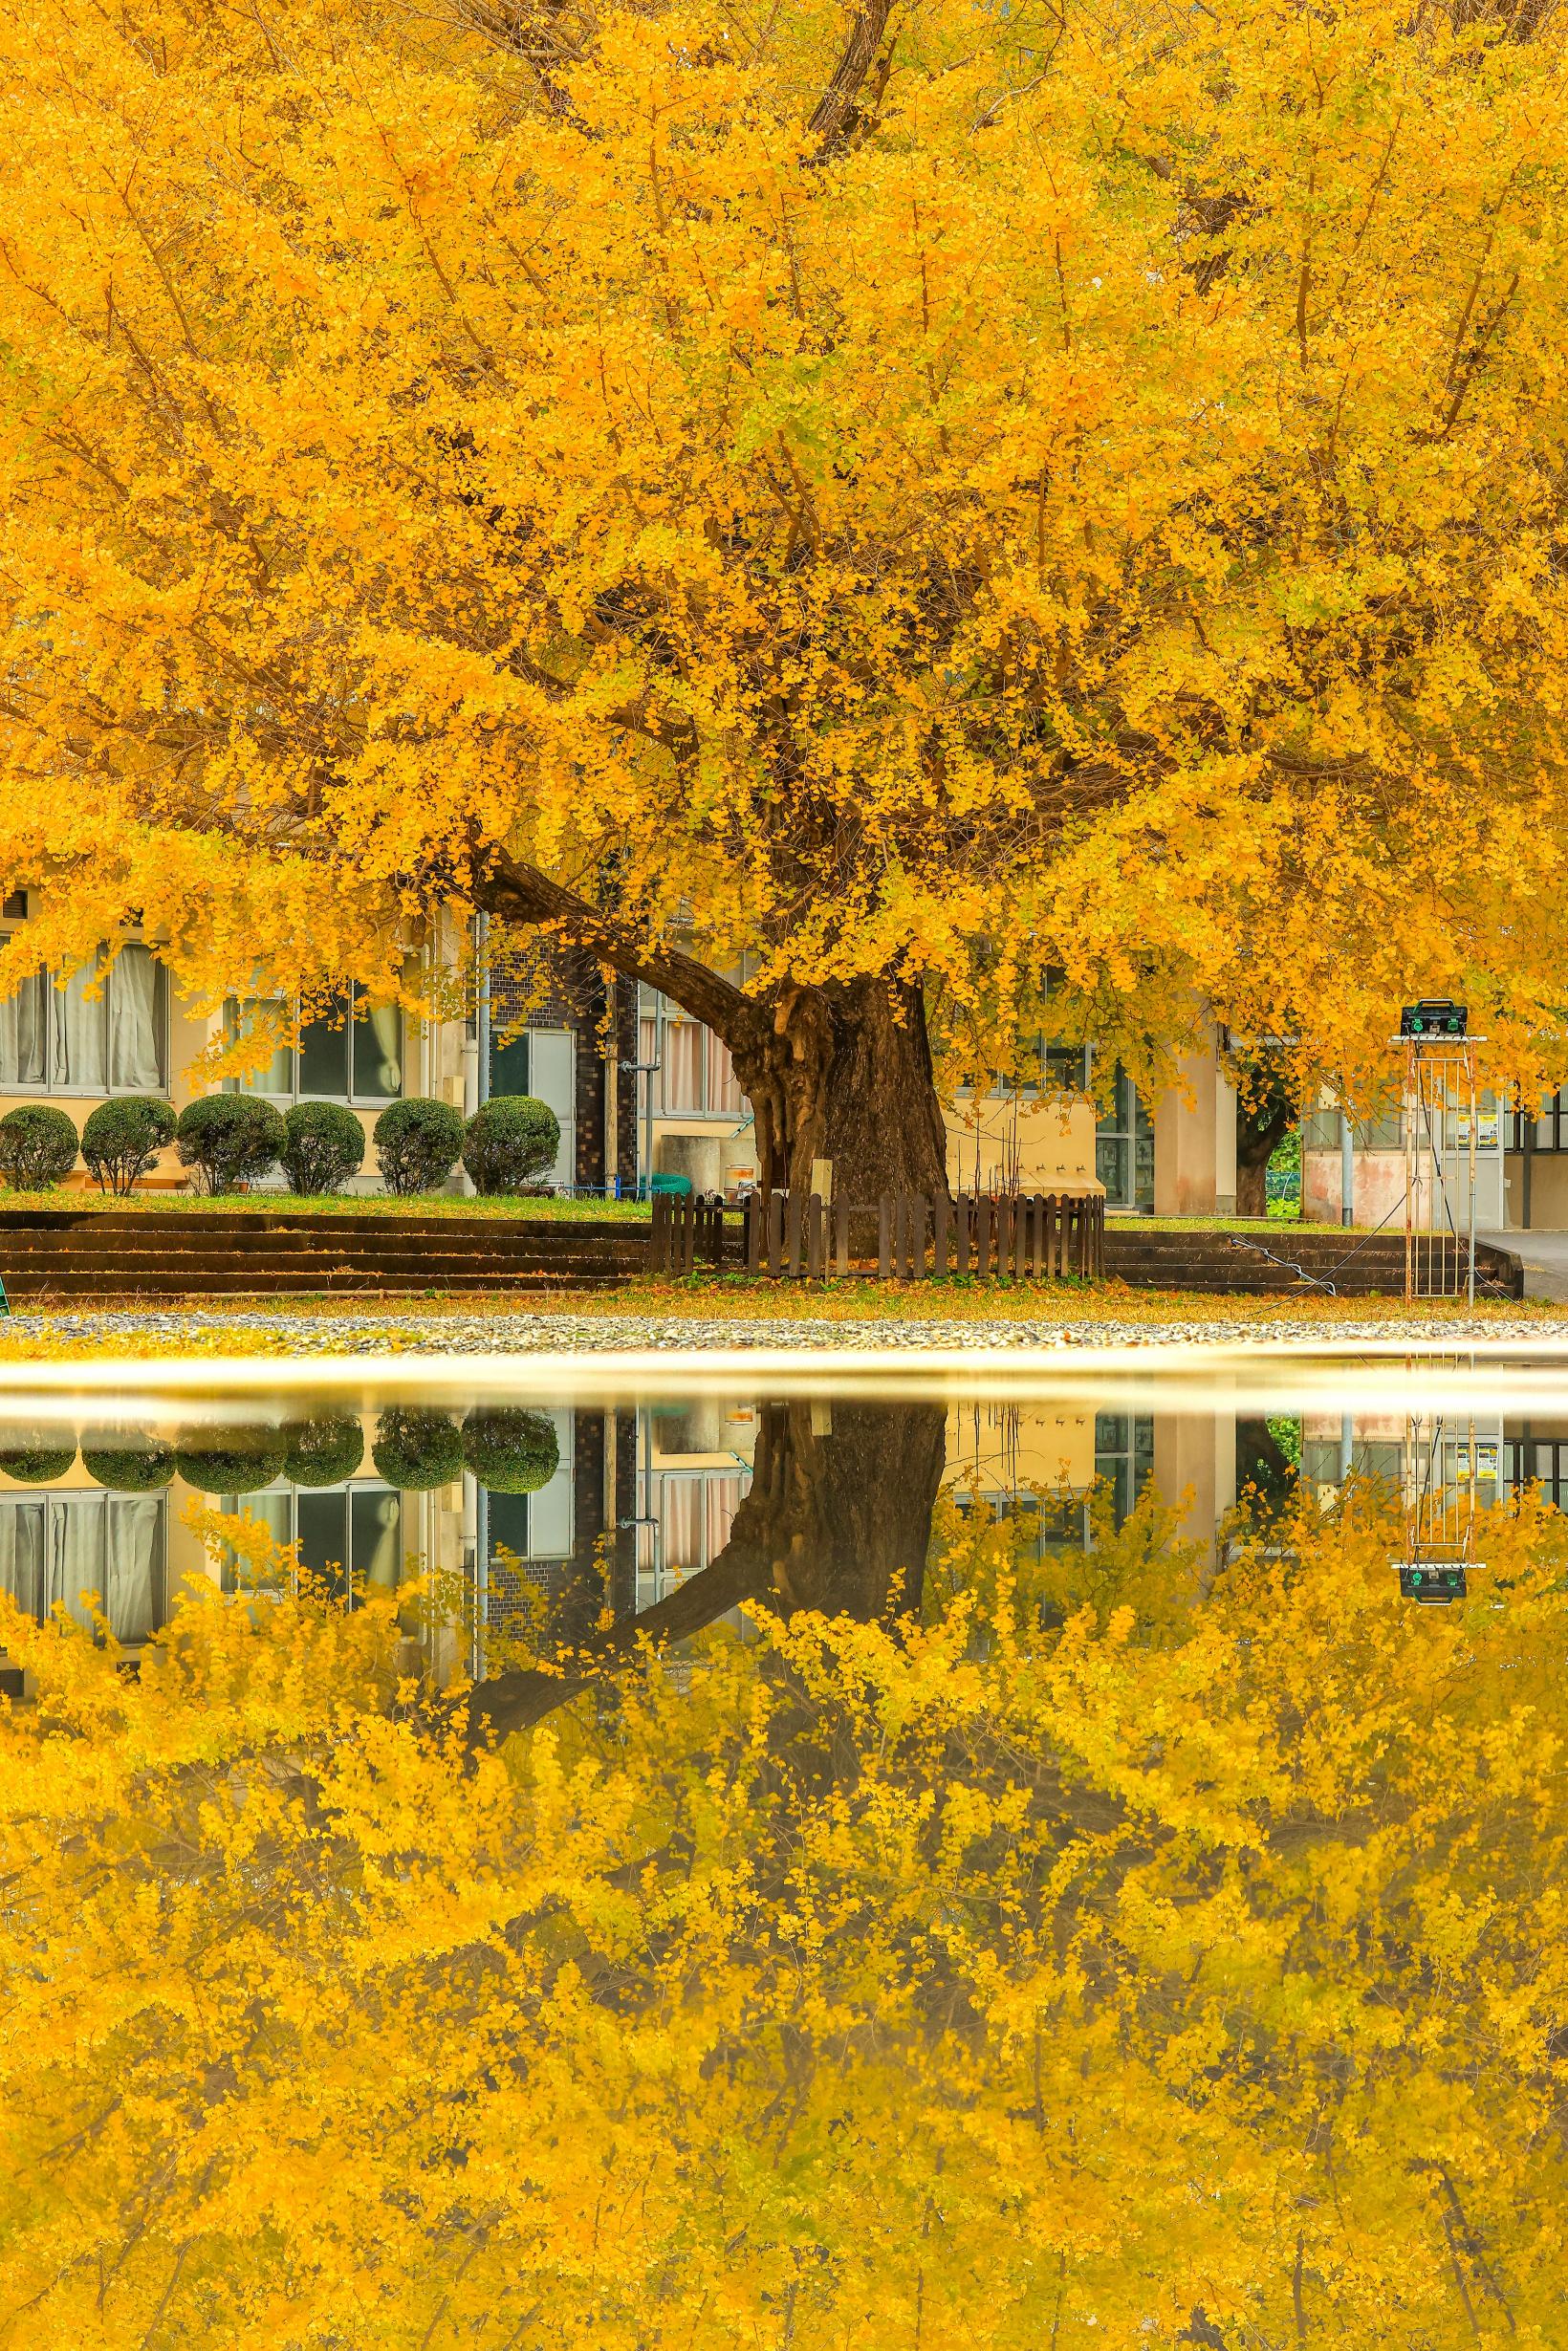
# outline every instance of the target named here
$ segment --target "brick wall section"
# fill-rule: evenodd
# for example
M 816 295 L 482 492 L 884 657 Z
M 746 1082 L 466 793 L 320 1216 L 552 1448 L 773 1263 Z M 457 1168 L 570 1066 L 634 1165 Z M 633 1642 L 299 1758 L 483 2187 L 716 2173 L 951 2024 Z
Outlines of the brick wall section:
M 629 1066 L 637 1057 L 636 984 L 620 978 L 615 983 L 614 1052 L 622 1064 L 619 1074 L 617 1137 L 606 1164 L 604 1029 L 607 985 L 595 960 L 580 948 L 545 947 L 546 983 L 543 990 L 498 970 L 491 983 L 491 1027 L 502 1034 L 525 1005 L 529 1028 L 568 1029 L 576 1035 L 576 1184 L 587 1187 L 602 1186 L 619 1176 L 626 1186 L 636 1180 L 636 1080 Z

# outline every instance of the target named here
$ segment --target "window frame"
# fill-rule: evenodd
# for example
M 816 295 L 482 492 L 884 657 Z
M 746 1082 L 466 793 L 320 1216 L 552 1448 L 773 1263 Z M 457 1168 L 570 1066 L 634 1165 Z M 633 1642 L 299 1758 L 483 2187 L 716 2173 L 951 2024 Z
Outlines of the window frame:
M 113 1099 L 134 1092 L 170 1099 L 171 1009 L 167 971 L 154 946 L 138 931 L 117 942 L 114 964 L 102 974 L 103 986 L 98 999 L 106 1027 L 104 1085 L 59 1084 L 48 1073 L 54 1051 L 54 1020 L 46 1016 L 44 1027 L 45 1077 L 41 1081 L 0 1079 L 0 1097 L 32 1099 L 53 1099 L 96 1101 Z M 107 1037 L 120 950 L 128 947 L 145 947 L 155 969 L 155 1040 L 161 1074 L 156 1089 L 117 1087 L 109 1073 Z M 43 980 L 46 1014 L 60 975 L 48 966 L 32 978 Z M 25 917 L 0 921 L 0 944 L 6 944 L 15 935 Z M 110 942 L 100 942 L 99 956 L 107 951 Z
M 302 1089 L 300 1082 L 302 1040 L 299 1036 L 282 1048 L 290 1056 L 291 1083 L 288 1089 L 264 1088 L 251 1079 L 227 1078 L 221 1082 L 224 1093 L 246 1094 L 276 1103 L 332 1102 L 360 1111 L 378 1112 L 407 1096 L 408 1021 L 402 1008 L 395 1008 L 400 1023 L 399 1067 L 401 1083 L 396 1094 L 366 1094 L 353 1090 L 356 1064 L 354 1049 L 355 1006 L 362 992 L 359 982 L 350 982 L 343 1029 L 348 1091 L 339 1094 Z M 272 1001 L 260 998 L 244 999 L 236 995 L 225 999 L 224 1017 L 227 1032 L 232 1010 L 236 1035 L 239 1016 L 246 1006 Z M 298 998 L 294 999 L 294 1026 L 298 1029 Z

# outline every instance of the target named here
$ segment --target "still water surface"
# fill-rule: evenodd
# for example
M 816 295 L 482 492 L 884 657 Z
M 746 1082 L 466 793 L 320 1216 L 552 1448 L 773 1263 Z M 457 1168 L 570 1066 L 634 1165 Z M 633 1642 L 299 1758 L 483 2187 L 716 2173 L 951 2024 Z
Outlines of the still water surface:
M 721 1361 L 50 1372 L 8 1401 L 0 1432 L 0 1581 L 12 1599 L 6 1835 L 32 1907 L 6 1911 L 12 2007 L 72 2017 L 62 2053 L 13 2060 L 8 2154 L 26 2195 L 0 2193 L 0 2317 L 34 2312 L 37 2341 L 203 2341 L 853 2351 L 946 2346 L 1567 2345 L 1568 2074 L 1568 1371 L 1552 1360 L 1207 1358 L 1202 1370 L 1147 1358 L 938 1367 Z M 130 2098 L 140 2120 L 129 2139 L 101 2121 Z

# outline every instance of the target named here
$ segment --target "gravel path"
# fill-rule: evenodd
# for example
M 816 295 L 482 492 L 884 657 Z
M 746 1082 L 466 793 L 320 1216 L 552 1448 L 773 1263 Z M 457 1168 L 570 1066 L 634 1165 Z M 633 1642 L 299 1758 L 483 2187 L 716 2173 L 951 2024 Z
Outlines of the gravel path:
M 96 1313 L 15 1313 L 0 1329 L 22 1340 L 33 1335 L 72 1351 L 86 1345 L 110 1353 L 129 1342 L 139 1350 L 338 1356 L 421 1353 L 467 1355 L 695 1350 L 995 1350 L 1193 1346 L 1212 1349 L 1291 1345 L 1310 1354 L 1372 1342 L 1463 1348 L 1474 1343 L 1542 1342 L 1568 1336 L 1541 1318 L 1308 1320 L 1284 1313 L 1267 1319 L 1043 1320 L 870 1318 L 842 1320 L 515 1313 L 479 1316 L 421 1316 L 417 1312 L 299 1316 L 249 1312 L 216 1315 L 130 1310 Z

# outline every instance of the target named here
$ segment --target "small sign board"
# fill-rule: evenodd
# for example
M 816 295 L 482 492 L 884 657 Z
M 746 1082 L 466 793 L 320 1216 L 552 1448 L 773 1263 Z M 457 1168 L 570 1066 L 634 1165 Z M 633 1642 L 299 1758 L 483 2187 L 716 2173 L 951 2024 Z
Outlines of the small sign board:
M 1468 1030 L 1468 1008 L 1449 999 L 1424 999 L 1401 1008 L 1400 1038 L 1416 1040 L 1465 1039 Z
M 1459 1600 L 1467 1597 L 1467 1571 L 1465 1566 L 1397 1561 L 1392 1563 L 1399 1574 L 1401 1597 L 1424 1602 L 1442 1603 Z

